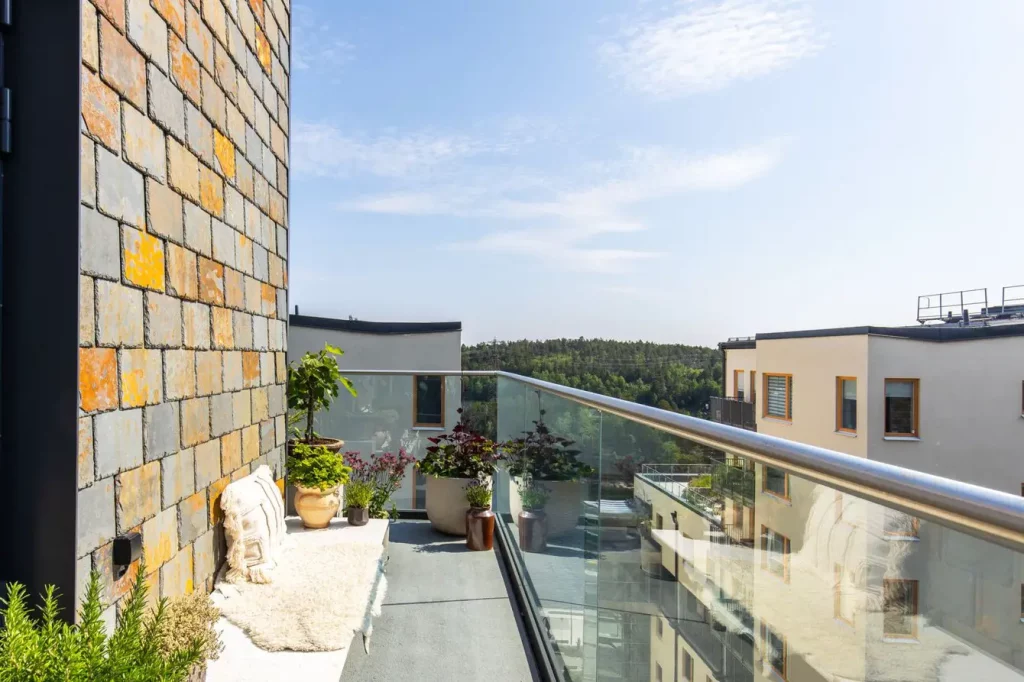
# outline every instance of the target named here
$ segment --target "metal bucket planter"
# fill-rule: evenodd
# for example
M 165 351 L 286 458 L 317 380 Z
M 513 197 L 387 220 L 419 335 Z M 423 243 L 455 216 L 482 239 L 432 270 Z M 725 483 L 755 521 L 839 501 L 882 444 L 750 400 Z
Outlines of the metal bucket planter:
M 470 507 L 465 496 L 465 487 L 475 479 L 467 478 L 439 478 L 432 476 L 426 476 L 426 512 L 433 528 L 443 533 L 458 536 L 466 536 L 466 514 Z

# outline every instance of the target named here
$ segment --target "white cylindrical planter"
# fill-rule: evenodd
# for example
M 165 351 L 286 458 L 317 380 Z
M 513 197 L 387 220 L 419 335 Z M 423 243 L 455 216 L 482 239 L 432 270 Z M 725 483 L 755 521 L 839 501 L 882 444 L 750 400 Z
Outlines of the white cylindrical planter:
M 576 528 L 579 518 L 582 514 L 583 489 L 581 481 L 544 481 L 539 479 L 535 482 L 542 484 L 549 492 L 549 498 L 544 508 L 547 518 L 549 538 L 565 533 Z M 522 479 L 509 477 L 509 489 L 508 496 L 511 516 L 514 523 L 518 523 L 518 518 L 523 509 L 518 489 Z
M 470 508 L 465 496 L 465 487 L 475 479 L 467 478 L 439 478 L 432 476 L 426 476 L 426 511 L 433 528 L 443 533 L 460 536 L 466 536 L 466 513 Z

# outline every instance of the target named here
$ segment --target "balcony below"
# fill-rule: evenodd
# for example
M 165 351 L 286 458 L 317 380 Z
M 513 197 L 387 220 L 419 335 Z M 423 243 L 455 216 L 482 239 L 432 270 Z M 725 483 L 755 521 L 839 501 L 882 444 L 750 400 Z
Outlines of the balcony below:
M 734 398 L 728 398 L 715 396 L 710 398 L 710 417 L 712 421 L 753 431 L 757 431 L 756 418 L 756 403 Z

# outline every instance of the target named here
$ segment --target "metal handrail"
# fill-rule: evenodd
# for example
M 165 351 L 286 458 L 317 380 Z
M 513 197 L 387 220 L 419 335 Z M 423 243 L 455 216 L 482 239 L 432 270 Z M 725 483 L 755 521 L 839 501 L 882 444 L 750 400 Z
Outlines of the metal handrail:
M 586 406 L 609 412 L 624 419 L 784 470 L 801 477 L 888 507 L 930 520 L 1019 551 L 1024 551 L 1024 498 L 982 487 L 730 426 L 503 371 L 371 370 L 341 370 L 346 375 L 389 375 L 422 374 L 452 376 L 494 376 L 508 379 Z

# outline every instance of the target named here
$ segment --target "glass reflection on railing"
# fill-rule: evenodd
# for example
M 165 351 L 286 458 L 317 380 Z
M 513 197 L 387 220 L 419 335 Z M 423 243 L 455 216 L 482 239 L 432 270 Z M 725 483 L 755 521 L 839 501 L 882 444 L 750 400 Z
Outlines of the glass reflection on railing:
M 497 383 L 497 433 L 500 440 L 528 438 L 541 424 L 564 445 L 534 448 L 533 455 L 556 460 L 567 451 L 588 470 L 577 480 L 539 480 L 546 494 L 539 497 L 508 471 L 496 477 L 496 507 L 514 537 L 551 645 L 568 680 L 724 681 L 1020 680 L 1024 649 L 1022 559 L 1017 552 L 748 460 L 727 451 L 713 449 L 537 389 L 502 376 Z M 545 542 L 537 542 L 537 517 L 544 517 Z

